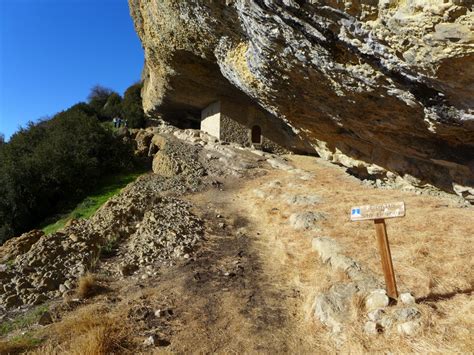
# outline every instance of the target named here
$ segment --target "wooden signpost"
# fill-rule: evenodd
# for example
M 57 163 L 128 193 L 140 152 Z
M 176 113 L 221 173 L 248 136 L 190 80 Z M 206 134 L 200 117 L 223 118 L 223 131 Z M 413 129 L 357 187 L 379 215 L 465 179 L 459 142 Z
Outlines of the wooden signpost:
M 390 218 L 405 217 L 405 206 L 404 202 L 397 202 L 378 205 L 374 205 L 356 206 L 351 209 L 351 221 L 355 221 L 374 220 L 377 240 L 378 245 L 381 257 L 382 265 L 388 296 L 394 299 L 398 299 L 398 294 L 393 266 L 387 234 L 385 222 L 385 218 Z

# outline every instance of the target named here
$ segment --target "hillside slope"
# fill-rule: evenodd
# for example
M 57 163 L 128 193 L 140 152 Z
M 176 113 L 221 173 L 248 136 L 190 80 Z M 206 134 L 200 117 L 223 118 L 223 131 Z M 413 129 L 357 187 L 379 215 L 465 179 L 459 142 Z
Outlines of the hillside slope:
M 80 220 L 50 236 L 28 235 L 0 247 L 1 258 L 0 283 L 4 290 L 17 290 L 1 296 L 1 318 L 3 339 L 0 343 L 0 353 L 37 347 L 38 353 L 153 353 L 161 351 L 182 352 L 327 352 L 331 351 L 466 352 L 473 350 L 472 243 L 473 208 L 451 195 L 420 190 L 376 189 L 347 174 L 344 170 L 320 159 L 295 155 L 280 157 L 232 145 L 223 145 L 199 131 L 182 131 L 163 126 L 136 133 L 146 151 L 154 152 L 153 173 L 143 176 L 105 204 L 90 220 Z M 349 222 L 349 207 L 363 203 L 393 202 L 406 201 L 407 217 L 388 221 L 388 230 L 399 290 L 415 295 L 416 303 L 381 306 L 376 335 L 366 326 L 371 316 L 365 300 L 383 284 L 372 222 Z M 358 269 L 338 270 L 334 258 L 325 263 L 312 247 L 313 239 L 322 237 L 340 247 L 339 253 Z M 30 312 L 32 305 L 42 303 L 49 309 L 37 324 L 16 321 Z M 344 297 L 334 299 L 341 307 L 321 306 L 320 298 L 331 296 L 332 290 L 344 290 Z M 26 304 L 17 309 L 13 301 Z

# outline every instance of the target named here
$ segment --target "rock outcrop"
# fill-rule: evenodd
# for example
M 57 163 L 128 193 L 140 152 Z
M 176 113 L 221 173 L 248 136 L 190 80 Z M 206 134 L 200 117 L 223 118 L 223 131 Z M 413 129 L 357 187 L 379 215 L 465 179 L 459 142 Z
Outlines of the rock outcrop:
M 130 10 L 145 52 L 143 101 L 146 112 L 158 111 L 170 120 L 195 116 L 212 101 L 223 98 L 257 103 L 277 119 L 287 121 L 304 140 L 311 142 L 322 157 L 349 167 L 384 175 L 408 177 L 418 185 L 431 184 L 474 200 L 474 45 L 472 0 L 366 0 L 346 1 L 324 0 L 302 1 L 290 0 L 268 1 L 229 0 L 225 1 L 129 0 Z

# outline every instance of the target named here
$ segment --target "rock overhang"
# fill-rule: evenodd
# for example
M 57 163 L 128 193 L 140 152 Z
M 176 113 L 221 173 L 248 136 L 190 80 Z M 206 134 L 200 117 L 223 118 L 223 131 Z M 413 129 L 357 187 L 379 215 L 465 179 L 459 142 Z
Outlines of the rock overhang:
M 131 13 L 145 50 L 144 103 L 146 111 L 158 110 L 177 117 L 184 111 L 195 113 L 219 97 L 244 98 L 254 102 L 301 133 L 321 155 L 333 161 L 344 155 L 353 159 L 343 159 L 347 165 L 374 164 L 403 176 L 407 174 L 450 191 L 456 186 L 474 186 L 472 166 L 474 161 L 473 90 L 473 57 L 472 36 L 464 30 L 472 17 L 468 4 L 459 1 L 440 4 L 428 4 L 417 1 L 368 1 L 336 3 L 329 1 L 232 1 L 220 2 L 206 1 L 182 2 L 178 1 L 130 0 Z

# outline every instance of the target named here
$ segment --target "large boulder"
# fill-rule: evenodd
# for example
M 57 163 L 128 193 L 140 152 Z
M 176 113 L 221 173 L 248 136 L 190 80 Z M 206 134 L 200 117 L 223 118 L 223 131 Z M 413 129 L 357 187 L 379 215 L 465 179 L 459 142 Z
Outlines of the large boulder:
M 430 1 L 416 0 L 299 1 L 293 0 L 263 1 L 231 0 L 225 1 L 129 0 L 130 11 L 145 51 L 143 102 L 147 113 L 159 111 L 165 118 L 174 120 L 192 115 L 199 117 L 200 111 L 214 100 L 225 98 L 236 101 L 250 100 L 293 127 L 302 139 L 311 142 L 322 157 L 350 167 L 371 166 L 382 167 L 403 176 L 414 176 L 422 183 L 430 183 L 450 191 L 459 191 L 468 197 L 474 186 L 474 57 L 471 0 Z
M 196 177 L 204 175 L 204 169 L 198 160 L 198 155 L 202 148 L 198 146 L 183 142 L 171 135 L 160 135 L 158 134 L 153 137 L 152 141 L 153 145 L 157 147 L 158 151 L 153 158 L 152 169 L 154 173 L 166 177 L 171 177 L 182 174 L 188 177 Z

